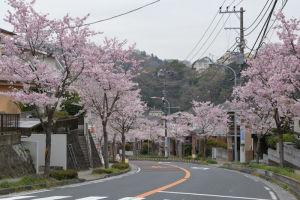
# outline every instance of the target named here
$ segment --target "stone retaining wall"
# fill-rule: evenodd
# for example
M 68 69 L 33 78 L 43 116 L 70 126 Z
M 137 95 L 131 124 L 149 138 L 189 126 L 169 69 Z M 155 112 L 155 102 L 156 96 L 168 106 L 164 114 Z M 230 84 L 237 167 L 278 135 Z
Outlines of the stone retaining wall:
M 21 142 L 20 139 L 21 138 L 20 134 L 16 133 L 9 133 L 11 134 L 4 135 L 0 135 L 0 146 L 9 145 L 21 144 L 19 143 Z

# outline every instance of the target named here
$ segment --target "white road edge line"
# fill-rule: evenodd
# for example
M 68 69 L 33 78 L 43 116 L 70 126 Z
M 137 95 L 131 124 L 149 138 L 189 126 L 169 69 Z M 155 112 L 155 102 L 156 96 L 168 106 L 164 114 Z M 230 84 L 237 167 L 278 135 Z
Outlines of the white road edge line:
M 22 199 L 33 198 L 36 196 L 16 196 L 14 197 L 4 198 L 2 199 L 1 197 L 1 200 L 15 200 Z
M 89 196 L 91 197 L 87 197 L 78 199 L 75 200 L 98 200 L 107 198 L 109 197 L 101 197 L 93 196 Z
M 270 188 L 266 187 L 265 185 L 264 188 L 268 191 L 270 191 Z
M 189 195 L 200 196 L 216 197 L 225 198 L 243 199 L 252 200 L 270 200 L 268 199 L 254 198 L 248 197 L 244 197 L 230 196 L 216 195 L 210 194 L 206 194 L 190 193 L 179 192 L 165 191 L 158 191 L 161 193 L 177 194 Z
M 270 197 L 271 195 L 272 200 L 277 200 L 277 198 L 275 194 L 273 193 L 275 192 L 269 191 Z
M 51 196 L 50 197 L 46 197 L 35 199 L 32 200 L 54 200 L 67 198 L 71 198 L 73 196 Z

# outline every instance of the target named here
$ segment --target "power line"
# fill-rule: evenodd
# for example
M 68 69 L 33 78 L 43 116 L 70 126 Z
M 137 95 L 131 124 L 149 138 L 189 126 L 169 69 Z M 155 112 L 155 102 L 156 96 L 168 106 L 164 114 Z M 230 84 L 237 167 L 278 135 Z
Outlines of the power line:
M 221 21 L 223 17 L 222 15 L 221 17 L 218 21 L 217 24 L 216 24 L 208 37 L 208 39 L 207 37 L 203 44 L 197 52 L 195 53 L 194 54 L 192 58 L 189 60 L 193 60 L 199 53 L 203 48 L 208 41 L 210 39 L 214 32 L 217 28 Z M 233 0 L 228 7 L 233 5 L 236 0 Z M 225 1 L 224 1 L 221 7 L 224 5 Z M 191 53 L 192 54 L 187 57 L 189 57 L 193 54 Z M 197 46 L 199 46 L 200 42 L 199 43 Z M 195 50 L 197 48 L 196 46 Z M 201 40 L 202 42 L 202 39 Z
M 201 55 L 200 57 L 201 57 L 205 54 L 215 41 L 216 39 L 219 35 L 223 29 L 225 27 L 226 23 L 230 17 L 232 15 L 228 15 L 227 19 L 225 21 L 219 31 L 208 46 L 205 50 Z
M 158 3 L 161 0 L 156 0 L 156 1 L 149 3 L 134 9 L 128 11 L 114 16 L 107 18 L 99 20 L 89 23 L 83 24 L 80 26 L 79 27 L 92 25 L 94 24 L 103 22 L 111 20 L 115 18 L 116 18 L 129 14 L 142 9 L 151 5 Z
M 209 25 L 200 39 L 199 41 L 198 39 L 198 41 L 194 47 L 188 54 L 185 59 L 186 60 L 187 60 L 199 45 L 206 35 L 213 23 L 218 15 L 218 10 L 215 15 Z M 227 0 L 224 0 L 221 6 L 222 7 L 225 3 Z
M 268 28 L 269 23 L 272 16 L 274 10 L 278 1 L 279 0 L 275 0 L 275 1 L 271 10 L 268 17 L 263 26 L 253 46 L 248 56 L 248 59 L 254 49 L 262 33 L 263 33 L 262 37 L 257 49 L 256 48 L 256 52 L 257 52 L 261 45 L 264 37 L 266 33 L 266 31 Z M 255 55 L 256 57 L 256 54 Z
M 253 26 L 261 15 L 265 9 L 267 5 L 270 0 L 267 0 L 267 1 L 264 6 L 262 10 L 261 10 L 259 14 L 249 27 L 248 27 L 244 30 L 247 30 Z
M 272 0 L 265 12 L 263 16 L 253 29 L 248 33 L 244 36 L 248 36 L 253 33 L 260 24 L 266 15 L 272 4 L 274 0 Z M 251 23 L 251 25 L 245 30 L 249 29 L 252 25 Z

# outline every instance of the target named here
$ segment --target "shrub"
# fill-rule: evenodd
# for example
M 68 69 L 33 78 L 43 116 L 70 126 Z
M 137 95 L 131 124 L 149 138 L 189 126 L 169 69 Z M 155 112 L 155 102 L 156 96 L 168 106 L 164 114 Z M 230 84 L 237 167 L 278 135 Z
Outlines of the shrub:
M 184 147 L 185 155 L 189 156 L 190 154 L 191 156 L 191 152 L 192 148 L 191 145 L 188 145 Z
M 92 174 L 108 174 L 115 173 L 121 171 L 119 169 L 111 168 L 106 169 L 104 168 L 97 168 L 99 169 L 94 169 L 92 172 Z
M 207 159 L 206 162 L 208 164 L 216 164 L 219 163 L 215 160 L 211 159 Z
M 0 173 L 0 180 L 5 178 L 5 176 L 4 175 Z
M 63 110 L 64 111 L 55 111 L 53 117 L 55 119 L 67 119 L 71 117 L 67 111 Z
M 112 166 L 112 168 L 119 169 L 121 170 L 129 168 L 129 164 L 127 163 L 114 163 Z
M 149 146 L 149 153 L 148 150 L 148 144 L 147 143 L 143 143 L 142 145 L 142 149 L 141 153 L 145 155 L 145 154 L 149 154 L 152 150 L 151 146 Z
M 58 170 L 50 172 L 50 177 L 54 178 L 58 180 L 72 179 L 77 178 L 78 178 L 78 173 L 74 170 Z
M 128 143 L 126 143 L 125 146 L 125 150 L 127 151 L 131 151 L 133 149 L 133 145 Z
M 276 149 L 276 146 L 279 140 L 279 139 L 278 135 L 274 135 L 276 134 L 268 136 L 267 135 L 266 142 L 268 147 L 274 149 Z M 289 134 L 284 134 L 283 137 L 283 141 L 286 142 L 291 142 L 296 144 L 296 147 L 298 141 L 293 134 L 287 133 Z

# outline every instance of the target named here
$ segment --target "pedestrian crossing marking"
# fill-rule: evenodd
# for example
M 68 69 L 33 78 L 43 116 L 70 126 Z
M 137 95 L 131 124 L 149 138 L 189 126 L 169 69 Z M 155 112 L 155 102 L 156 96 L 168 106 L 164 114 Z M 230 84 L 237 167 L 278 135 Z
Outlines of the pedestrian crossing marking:
M 93 196 L 89 196 L 91 197 L 87 197 L 78 199 L 75 200 L 98 200 L 107 198 L 109 197 L 101 197 Z
M 68 198 L 72 197 L 70 196 L 52 196 L 51 197 L 47 197 L 35 199 L 32 200 L 54 200 Z
M 16 197 L 2 198 L 0 200 L 13 200 L 26 199 L 36 197 L 34 196 L 14 196 Z

